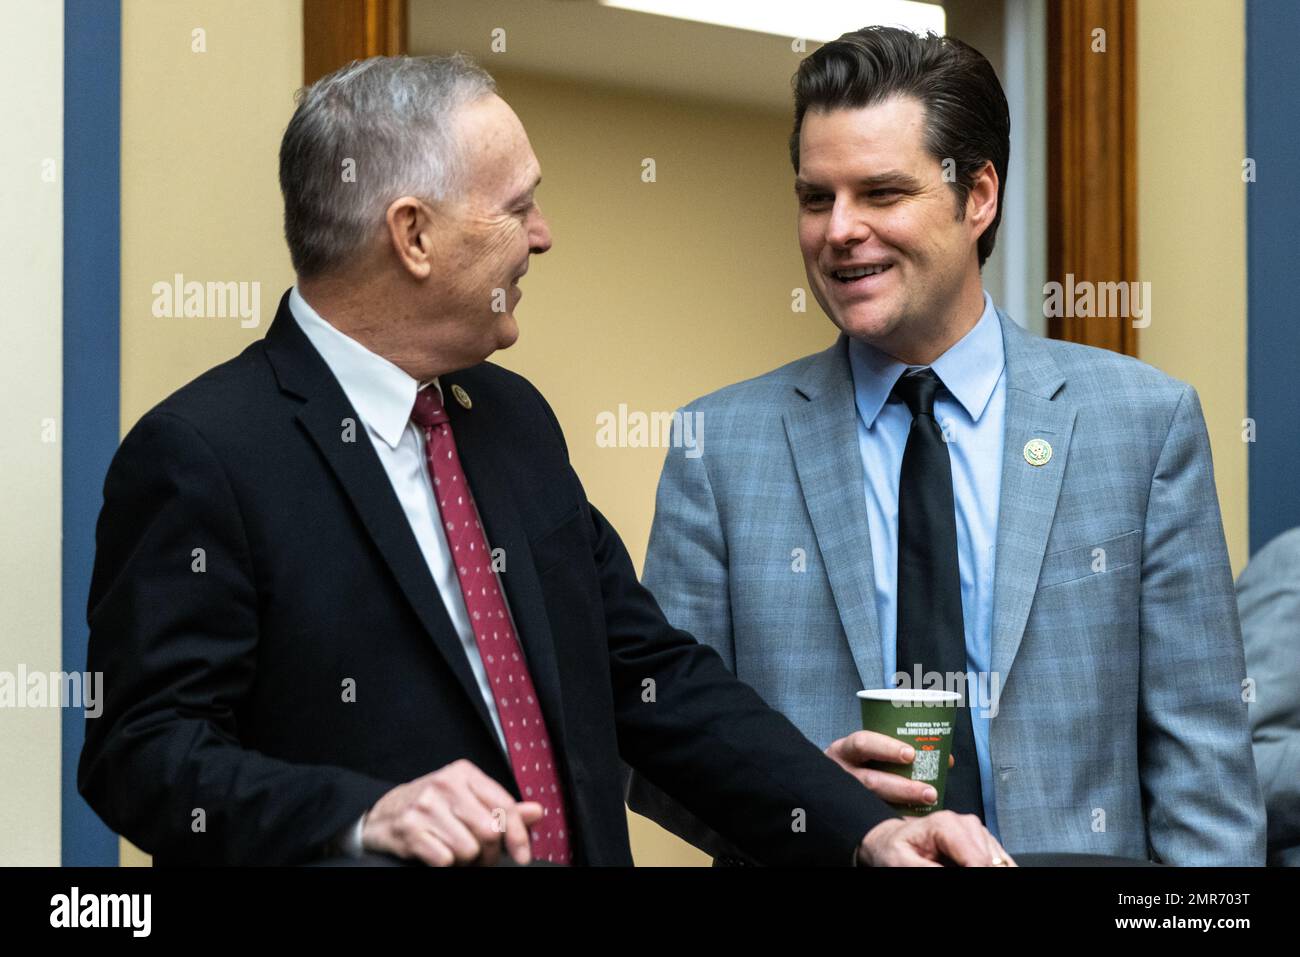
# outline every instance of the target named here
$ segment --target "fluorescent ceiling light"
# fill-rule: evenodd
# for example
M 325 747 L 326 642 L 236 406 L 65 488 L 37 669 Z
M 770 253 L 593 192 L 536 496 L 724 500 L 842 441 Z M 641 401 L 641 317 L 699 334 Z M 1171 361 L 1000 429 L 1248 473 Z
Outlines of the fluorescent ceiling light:
M 945 11 L 941 5 L 913 0 L 800 0 L 788 3 L 748 3 L 737 0 L 598 0 L 604 6 L 776 35 L 825 42 L 862 27 L 875 24 L 899 26 L 918 32 L 932 31 L 942 35 L 945 30 Z

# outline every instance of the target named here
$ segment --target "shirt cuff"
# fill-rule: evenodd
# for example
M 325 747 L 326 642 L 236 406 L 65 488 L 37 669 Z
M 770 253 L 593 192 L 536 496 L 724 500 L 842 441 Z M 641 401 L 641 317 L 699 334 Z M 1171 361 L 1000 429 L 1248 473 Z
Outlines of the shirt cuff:
M 354 824 L 350 826 L 335 839 L 331 846 L 332 851 L 343 856 L 354 858 L 360 858 L 364 855 L 363 839 L 363 829 L 368 812 L 365 813 Z

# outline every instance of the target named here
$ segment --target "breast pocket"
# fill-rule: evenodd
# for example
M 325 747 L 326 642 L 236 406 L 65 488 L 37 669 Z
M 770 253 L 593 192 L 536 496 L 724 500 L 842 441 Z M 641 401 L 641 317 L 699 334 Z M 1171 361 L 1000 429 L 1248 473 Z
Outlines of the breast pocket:
M 1053 552 L 1045 556 L 1038 581 L 1039 589 L 1091 578 L 1095 576 L 1110 573 L 1136 563 L 1140 559 L 1141 530 L 1134 530 L 1102 541 L 1080 545 Z

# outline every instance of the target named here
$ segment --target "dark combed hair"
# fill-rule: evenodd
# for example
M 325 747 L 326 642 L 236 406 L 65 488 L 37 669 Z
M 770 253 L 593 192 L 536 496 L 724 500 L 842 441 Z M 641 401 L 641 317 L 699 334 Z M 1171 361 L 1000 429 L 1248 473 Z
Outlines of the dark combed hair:
M 796 174 L 799 169 L 799 137 L 807 110 L 854 109 L 874 105 L 898 94 L 918 99 L 925 109 L 924 146 L 937 160 L 953 159 L 958 219 L 964 216 L 965 204 L 977 173 L 991 160 L 999 180 L 997 212 L 977 242 L 980 267 L 992 252 L 1001 215 L 1008 167 L 1010 119 L 1005 94 L 992 66 L 981 53 L 960 40 L 931 33 L 921 35 L 899 28 L 872 26 L 840 36 L 804 59 L 793 79 L 795 110 L 790 152 Z

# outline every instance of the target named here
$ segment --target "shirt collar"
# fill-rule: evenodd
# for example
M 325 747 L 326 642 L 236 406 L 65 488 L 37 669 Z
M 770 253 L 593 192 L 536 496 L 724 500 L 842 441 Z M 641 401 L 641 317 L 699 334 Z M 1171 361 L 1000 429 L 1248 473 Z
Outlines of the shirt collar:
M 368 349 L 330 324 L 307 303 L 295 285 L 290 292 L 289 307 L 295 320 L 335 376 L 362 422 L 393 448 L 397 448 L 411 415 L 418 390 L 429 383 L 420 383 L 393 363 Z M 440 384 L 436 378 L 431 381 L 441 394 Z
M 1005 360 L 1001 329 L 991 295 L 985 290 L 983 311 L 974 328 L 929 365 L 973 421 L 978 422 L 1002 373 Z M 899 377 L 908 369 L 923 368 L 908 365 L 857 339 L 850 337 L 848 347 L 858 412 L 867 428 L 871 429 Z

